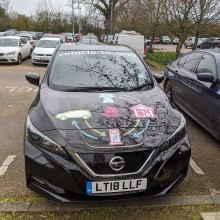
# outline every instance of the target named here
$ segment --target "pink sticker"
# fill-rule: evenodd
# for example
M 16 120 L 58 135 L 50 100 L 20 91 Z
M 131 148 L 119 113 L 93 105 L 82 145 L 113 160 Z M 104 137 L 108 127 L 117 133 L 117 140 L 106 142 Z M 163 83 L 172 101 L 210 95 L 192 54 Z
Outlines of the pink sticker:
M 137 105 L 131 108 L 132 111 L 133 109 L 134 115 L 133 113 L 132 117 L 141 118 L 157 118 L 159 117 L 155 114 L 154 113 L 154 109 L 143 105 L 142 104 L 138 104 L 140 105 Z
M 123 141 L 122 143 L 119 129 L 109 129 L 110 142 L 109 145 L 123 145 Z
M 119 114 L 118 113 L 118 112 L 116 108 L 111 107 L 107 107 L 105 110 L 105 114 L 101 114 L 105 117 L 118 117 L 121 115 Z

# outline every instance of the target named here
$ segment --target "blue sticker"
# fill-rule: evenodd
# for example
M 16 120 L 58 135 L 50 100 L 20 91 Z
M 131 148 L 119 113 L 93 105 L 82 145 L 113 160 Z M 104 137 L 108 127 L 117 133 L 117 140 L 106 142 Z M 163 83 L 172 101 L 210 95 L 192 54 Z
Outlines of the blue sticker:
M 92 182 L 87 182 L 86 185 L 86 193 L 88 194 L 92 194 Z
M 100 94 L 98 98 L 103 98 L 103 102 L 101 103 L 114 103 L 114 100 L 112 98 L 116 97 L 112 94 L 110 93 L 103 93 L 101 94 Z

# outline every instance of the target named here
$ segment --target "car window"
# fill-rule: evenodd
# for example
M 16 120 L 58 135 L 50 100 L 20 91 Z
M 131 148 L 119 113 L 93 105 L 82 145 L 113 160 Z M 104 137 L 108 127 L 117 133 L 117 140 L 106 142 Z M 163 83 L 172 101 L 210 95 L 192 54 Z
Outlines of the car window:
M 101 88 L 105 87 L 129 89 L 134 87 L 138 87 L 143 86 L 152 82 L 150 75 L 138 56 L 133 52 L 125 52 L 103 51 L 58 51 L 53 62 L 50 74 L 49 83 L 52 88 L 56 88 L 63 89 L 84 87 L 88 88 L 92 87 L 96 87 Z
M 183 66 L 184 69 L 190 71 L 192 71 L 193 72 L 195 67 L 199 60 L 202 55 L 202 53 L 194 52 L 190 54 L 189 55 L 186 60 Z
M 180 58 L 179 62 L 179 66 L 181 66 L 181 68 L 184 64 L 188 56 L 188 55 L 189 54 L 185 55 L 184 56 Z
M 217 75 L 216 65 L 215 61 L 212 56 L 208 54 L 204 54 L 204 55 L 201 60 L 199 64 L 197 69 L 197 73 L 209 73 L 213 74 L 214 77 L 218 76 Z

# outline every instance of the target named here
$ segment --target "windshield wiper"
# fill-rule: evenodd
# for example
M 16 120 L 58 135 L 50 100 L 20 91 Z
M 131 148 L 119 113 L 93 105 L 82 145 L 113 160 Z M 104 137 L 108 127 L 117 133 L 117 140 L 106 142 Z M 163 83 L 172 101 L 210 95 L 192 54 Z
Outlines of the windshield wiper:
M 127 90 L 129 91 L 138 90 L 140 90 L 146 87 L 148 89 L 152 87 L 149 87 L 153 85 L 153 82 L 150 83 L 148 83 L 138 87 L 134 87 Z
M 106 91 L 104 90 L 113 91 L 126 91 L 128 90 L 124 88 L 114 87 L 74 87 L 72 88 L 64 89 L 64 91 L 72 92 L 91 91 Z

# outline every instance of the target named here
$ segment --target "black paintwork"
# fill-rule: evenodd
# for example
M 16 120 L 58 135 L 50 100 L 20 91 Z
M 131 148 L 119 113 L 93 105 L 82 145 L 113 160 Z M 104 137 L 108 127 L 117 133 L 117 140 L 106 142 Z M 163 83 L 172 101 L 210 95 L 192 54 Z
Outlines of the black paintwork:
M 174 103 L 178 105 L 182 109 L 202 126 L 211 134 L 218 140 L 220 141 L 220 49 L 211 49 L 209 50 L 197 50 L 193 52 L 188 53 L 184 55 L 175 61 L 169 64 L 167 69 L 165 72 L 165 78 L 164 83 L 170 80 L 172 87 L 172 91 L 173 99 Z M 204 54 L 209 54 L 213 58 L 217 72 L 217 75 L 213 81 L 211 76 L 210 78 L 210 73 L 202 73 L 196 74 L 197 67 L 201 61 Z M 192 71 L 186 70 L 180 65 L 180 61 L 182 57 L 187 56 L 192 53 L 200 53 L 201 55 L 197 60 L 194 65 Z M 204 76 L 201 78 L 199 77 Z
M 142 178 L 147 176 L 148 182 L 148 187 L 146 191 L 140 193 L 136 192 L 122 193 L 117 193 L 122 198 L 129 198 L 129 194 L 132 196 L 146 196 L 163 194 L 170 190 L 173 186 L 182 181 L 186 175 L 190 156 L 190 147 L 188 136 L 184 134 L 178 142 L 174 146 L 169 146 L 164 151 L 160 151 L 160 148 L 179 126 L 181 114 L 169 100 L 157 83 L 152 74 L 153 86 L 144 91 L 116 92 L 107 92 L 113 94 L 114 103 L 103 103 L 103 99 L 99 95 L 106 92 L 67 92 L 54 90 L 48 86 L 48 79 L 51 66 L 57 50 L 85 50 L 85 45 L 69 44 L 64 44 L 57 48 L 49 64 L 38 94 L 29 111 L 29 116 L 32 123 L 37 129 L 52 140 L 71 152 L 78 153 L 88 166 L 97 174 L 116 174 L 109 180 Z M 25 138 L 25 159 L 27 182 L 27 186 L 37 192 L 46 196 L 63 202 L 83 200 L 97 200 L 97 196 L 90 196 L 86 195 L 86 182 L 91 181 L 99 181 L 100 179 L 92 176 L 74 160 L 72 156 L 65 157 L 55 154 L 33 145 Z M 132 118 L 133 112 L 131 108 L 139 104 L 144 105 L 154 109 L 154 112 L 159 118 L 143 119 Z M 92 116 L 87 119 L 78 118 L 62 120 L 56 117 L 57 114 L 67 112 L 74 110 L 89 110 Z M 113 171 L 107 166 L 110 158 L 121 155 L 126 161 L 126 166 L 119 172 Z M 115 128 L 119 129 L 123 145 L 113 146 L 109 145 L 109 139 L 108 130 Z M 133 51 L 129 48 L 124 46 L 116 46 L 86 45 L 88 50 L 128 51 Z M 125 177 L 116 177 L 121 173 L 130 173 L 138 171 L 147 159 L 152 151 L 156 149 L 156 153 L 139 174 Z M 107 118 L 103 116 L 107 107 L 116 108 L 120 116 Z M 111 199 L 118 199 L 117 194 L 109 194 L 107 195 L 100 195 L 105 199 L 111 197 Z M 102 136 L 93 130 L 94 129 L 99 132 L 105 132 L 106 136 Z M 45 184 L 38 183 L 34 177 L 39 178 Z M 71 122 L 75 120 L 81 131 Z M 94 139 L 86 136 L 85 133 L 98 138 Z M 149 119 L 149 124 L 147 128 L 146 127 Z M 86 122 L 93 128 L 92 130 Z M 139 134 L 137 138 L 134 134 Z M 148 72 L 149 68 L 145 65 Z M 129 134 L 125 133 L 132 130 Z M 138 125 L 135 129 L 135 127 L 138 121 Z

